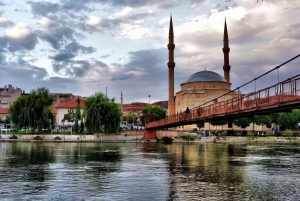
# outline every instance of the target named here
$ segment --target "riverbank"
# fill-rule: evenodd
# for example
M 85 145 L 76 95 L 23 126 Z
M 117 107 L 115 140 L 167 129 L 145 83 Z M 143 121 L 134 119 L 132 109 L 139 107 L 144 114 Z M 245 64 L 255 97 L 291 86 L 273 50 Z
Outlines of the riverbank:
M 190 140 L 190 142 L 216 142 L 233 143 L 238 142 L 236 143 L 245 142 L 300 142 L 300 137 L 275 137 L 271 136 L 265 137 L 256 137 L 232 136 L 224 136 L 220 137 L 216 136 L 209 136 L 207 137 L 202 137 L 193 139 L 195 140 Z M 172 142 L 185 142 L 189 141 L 188 139 L 178 138 L 177 138 Z
M 17 139 L 10 139 L 11 135 L 1 135 L 0 142 L 74 142 L 78 143 L 85 142 L 111 142 L 115 143 L 134 142 L 156 142 L 156 139 L 146 139 L 141 135 L 132 136 L 116 135 L 107 135 L 103 136 L 91 135 L 16 135 Z M 195 137 L 190 139 L 190 140 L 184 137 L 175 137 L 173 141 L 175 143 L 195 142 L 196 143 L 214 143 L 218 142 L 225 143 L 236 143 L 259 142 L 300 142 L 300 137 L 277 137 L 273 136 L 263 137 L 257 137 L 235 136 L 209 136 L 205 137 Z M 42 137 L 36 140 L 36 136 Z

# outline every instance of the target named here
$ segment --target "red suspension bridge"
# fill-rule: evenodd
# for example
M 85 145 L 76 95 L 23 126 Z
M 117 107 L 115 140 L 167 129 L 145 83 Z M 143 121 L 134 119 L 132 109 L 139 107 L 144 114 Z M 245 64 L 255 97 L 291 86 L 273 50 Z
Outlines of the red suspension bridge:
M 153 136 L 153 131 L 157 129 L 161 129 L 185 125 L 218 120 L 230 120 L 248 116 L 257 115 L 268 114 L 277 112 L 290 111 L 291 109 L 300 108 L 300 73 L 283 81 L 266 88 L 246 94 L 239 94 L 232 98 L 220 102 L 220 98 L 230 93 L 229 92 L 206 103 L 190 110 L 190 115 L 184 112 L 169 116 L 161 120 L 150 122 L 145 125 L 146 133 L 152 133 L 151 136 Z M 279 68 L 300 56 L 300 55 L 295 57 L 245 84 L 231 91 L 235 91 L 248 84 L 253 82 L 271 72 L 277 70 L 277 74 Z

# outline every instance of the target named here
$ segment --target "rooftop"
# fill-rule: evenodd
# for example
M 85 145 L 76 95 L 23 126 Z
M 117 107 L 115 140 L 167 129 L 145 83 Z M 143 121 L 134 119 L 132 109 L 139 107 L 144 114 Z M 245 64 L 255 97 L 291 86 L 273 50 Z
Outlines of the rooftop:
M 185 83 L 194 82 L 200 82 L 211 81 L 228 82 L 223 78 L 225 77 L 223 77 L 217 73 L 216 73 L 212 71 L 200 71 L 196 73 L 195 73 L 189 77 Z

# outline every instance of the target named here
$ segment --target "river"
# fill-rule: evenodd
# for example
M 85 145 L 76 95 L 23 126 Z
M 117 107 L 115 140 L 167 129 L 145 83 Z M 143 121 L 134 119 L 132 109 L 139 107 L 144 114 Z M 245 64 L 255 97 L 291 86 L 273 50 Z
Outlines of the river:
M 288 143 L 237 143 L 233 144 L 223 143 L 175 143 L 168 145 L 150 142 L 140 143 L 51 143 L 1 142 L 0 147 L 0 190 L 1 200 L 85 200 L 106 200 L 110 201 L 125 200 L 144 200 L 148 201 L 177 200 L 257 200 L 300 200 L 300 144 Z

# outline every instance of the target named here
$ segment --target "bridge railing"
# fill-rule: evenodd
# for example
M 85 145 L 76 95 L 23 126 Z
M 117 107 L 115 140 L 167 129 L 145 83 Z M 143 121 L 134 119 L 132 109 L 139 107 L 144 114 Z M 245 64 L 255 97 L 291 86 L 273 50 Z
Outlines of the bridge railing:
M 208 117 L 216 115 L 224 115 L 235 112 L 240 112 L 246 110 L 256 109 L 272 105 L 290 101 L 297 99 L 300 99 L 300 77 L 299 75 L 282 82 L 261 90 L 247 94 L 231 94 L 235 97 L 226 100 L 217 102 L 215 99 L 212 104 L 204 106 L 193 108 L 190 110 L 190 114 L 186 114 L 185 112 L 179 113 L 172 115 L 160 120 L 152 122 L 146 124 L 146 128 L 153 128 L 162 126 L 175 124 L 182 123 L 187 123 L 192 120 L 201 120 Z

